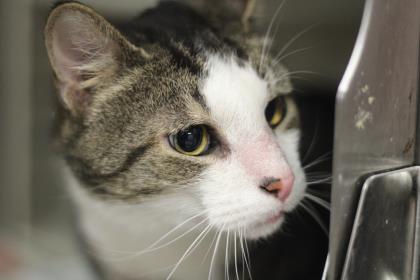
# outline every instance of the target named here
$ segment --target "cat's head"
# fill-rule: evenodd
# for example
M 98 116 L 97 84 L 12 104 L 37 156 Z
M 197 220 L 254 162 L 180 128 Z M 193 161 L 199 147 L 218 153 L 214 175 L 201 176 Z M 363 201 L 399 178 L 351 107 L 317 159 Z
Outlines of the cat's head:
M 227 230 L 241 229 L 251 239 L 271 234 L 282 222 L 284 213 L 293 209 L 302 199 L 306 184 L 298 153 L 299 137 L 297 108 L 289 94 L 291 90 L 287 72 L 281 65 L 271 60 L 262 41 L 244 33 L 226 35 L 208 26 L 207 21 L 185 6 L 168 1 L 147 12 L 120 31 L 91 9 L 79 3 L 67 3 L 59 5 L 52 10 L 45 29 L 46 44 L 51 64 L 54 70 L 60 103 L 59 124 L 57 130 L 57 140 L 70 166 L 83 187 L 99 200 L 120 201 L 135 204 L 150 204 L 171 197 L 177 197 L 164 205 L 172 215 L 186 216 L 201 212 L 215 228 Z

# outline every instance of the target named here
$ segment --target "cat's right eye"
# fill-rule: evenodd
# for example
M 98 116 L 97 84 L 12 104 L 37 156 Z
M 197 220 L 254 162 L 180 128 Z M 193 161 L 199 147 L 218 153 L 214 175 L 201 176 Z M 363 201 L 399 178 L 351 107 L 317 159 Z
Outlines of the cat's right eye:
M 266 119 L 272 129 L 278 126 L 283 120 L 286 114 L 286 104 L 285 99 L 283 96 L 279 96 L 268 103 L 267 108 L 266 106 L 265 113 Z
M 196 125 L 180 131 L 178 133 L 169 135 L 169 142 L 172 148 L 178 152 L 186 155 L 193 156 L 199 156 L 205 154 L 209 150 L 210 144 L 210 136 L 207 129 L 205 125 Z

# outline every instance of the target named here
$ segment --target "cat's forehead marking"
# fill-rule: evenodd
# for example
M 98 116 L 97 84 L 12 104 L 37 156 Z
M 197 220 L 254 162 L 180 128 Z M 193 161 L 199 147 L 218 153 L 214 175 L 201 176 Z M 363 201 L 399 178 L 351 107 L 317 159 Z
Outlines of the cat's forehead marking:
M 223 129 L 230 132 L 251 133 L 260 129 L 265 123 L 264 109 L 271 96 L 269 95 L 266 81 L 260 78 L 255 70 L 248 64 L 240 65 L 235 58 L 227 58 L 214 55 L 209 57 L 207 64 L 207 75 L 203 82 L 202 89 L 206 104 L 212 117 L 218 124 Z

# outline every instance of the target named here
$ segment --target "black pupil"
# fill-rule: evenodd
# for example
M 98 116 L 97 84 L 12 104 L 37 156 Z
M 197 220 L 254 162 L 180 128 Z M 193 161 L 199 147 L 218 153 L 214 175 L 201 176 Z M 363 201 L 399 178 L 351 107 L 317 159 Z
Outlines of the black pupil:
M 185 130 L 178 133 L 176 137 L 177 143 L 180 148 L 186 152 L 192 152 L 197 149 L 200 145 L 202 141 L 203 133 L 203 129 L 198 126 L 194 126 L 196 127 L 191 127 Z
M 270 101 L 265 110 L 265 116 L 267 121 L 270 122 L 274 115 L 276 110 L 277 104 L 277 99 L 273 99 L 275 100 Z

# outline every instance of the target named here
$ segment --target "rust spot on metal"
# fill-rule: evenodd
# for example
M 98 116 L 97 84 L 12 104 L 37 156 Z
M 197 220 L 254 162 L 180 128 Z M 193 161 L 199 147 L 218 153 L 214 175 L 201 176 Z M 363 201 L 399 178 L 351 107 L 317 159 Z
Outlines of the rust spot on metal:
M 412 87 L 410 90 L 410 92 L 408 98 L 409 100 L 410 105 L 412 103 L 413 89 Z
M 414 143 L 414 139 L 413 138 L 409 138 L 406 144 L 405 145 L 403 152 L 403 154 L 407 154 L 413 147 Z

